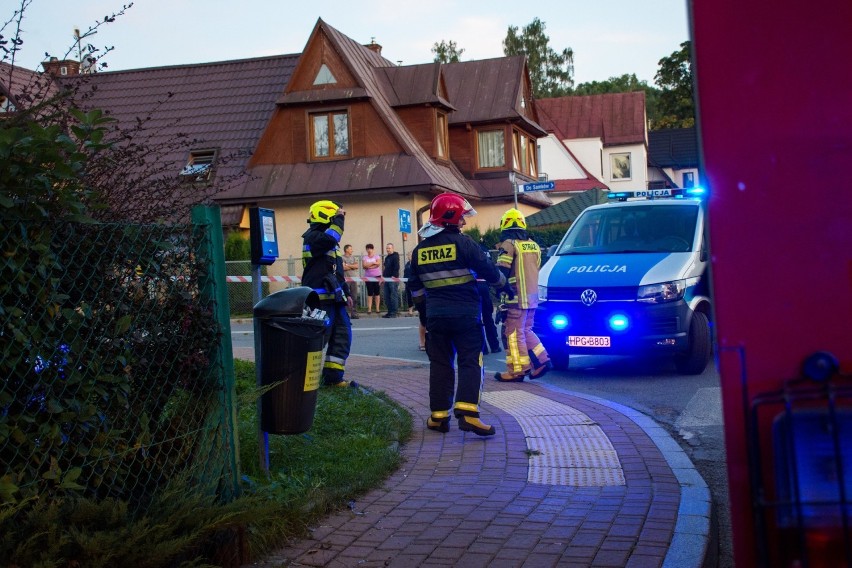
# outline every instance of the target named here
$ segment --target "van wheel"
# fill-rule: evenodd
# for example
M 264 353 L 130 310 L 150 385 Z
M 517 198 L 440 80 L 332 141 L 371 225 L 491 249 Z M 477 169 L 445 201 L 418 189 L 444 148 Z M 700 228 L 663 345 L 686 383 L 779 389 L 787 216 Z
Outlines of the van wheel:
M 712 348 L 708 317 L 703 312 L 695 312 L 692 317 L 689 332 L 689 344 L 686 353 L 675 356 L 675 365 L 678 372 L 687 375 L 696 375 L 700 374 L 705 370 Z
M 557 351 L 555 352 L 549 353 L 550 360 L 556 370 L 563 371 L 567 371 L 569 366 L 569 354 L 564 351 Z

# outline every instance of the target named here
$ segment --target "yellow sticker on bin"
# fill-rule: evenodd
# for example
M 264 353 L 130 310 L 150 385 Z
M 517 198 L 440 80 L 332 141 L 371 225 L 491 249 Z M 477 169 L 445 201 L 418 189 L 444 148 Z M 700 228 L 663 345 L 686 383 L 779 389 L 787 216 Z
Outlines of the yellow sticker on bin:
M 316 390 L 319 388 L 322 368 L 322 351 L 307 352 L 306 376 L 305 374 L 304 389 L 305 392 Z

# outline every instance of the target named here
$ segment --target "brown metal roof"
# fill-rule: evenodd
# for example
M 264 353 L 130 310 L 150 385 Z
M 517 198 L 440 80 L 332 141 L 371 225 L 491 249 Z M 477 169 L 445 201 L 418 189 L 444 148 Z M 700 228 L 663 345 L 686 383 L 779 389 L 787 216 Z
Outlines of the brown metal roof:
M 600 138 L 605 146 L 624 144 L 646 144 L 645 92 L 639 92 L 563 97 L 537 100 L 536 104 L 539 112 L 539 121 L 547 130 L 553 132 L 562 140 L 584 138 Z
M 97 87 L 87 99 L 78 101 L 88 107 L 106 109 L 126 127 L 150 116 L 151 120 L 146 129 L 151 145 L 173 141 L 182 133 L 188 136 L 187 148 L 175 149 L 164 161 L 173 163 L 173 172 L 176 176 L 186 163 L 189 150 L 218 149 L 220 158 L 215 169 L 219 179 L 242 172 L 247 157 L 251 154 L 275 106 L 274 102 L 288 81 L 298 59 L 299 54 L 292 54 L 252 59 L 99 73 L 80 78 L 69 78 L 62 81 L 90 80 Z
M 449 110 L 455 110 L 454 106 L 439 94 L 439 89 L 441 78 L 441 63 L 434 62 L 426 64 L 405 66 L 385 67 L 377 69 L 377 75 L 390 102 L 393 107 L 399 107 L 420 104 L 430 104 L 443 107 Z
M 56 85 L 50 75 L 11 65 L 5 62 L 0 62 L 0 94 L 7 96 L 15 107 L 22 108 L 27 108 L 32 105 L 34 97 L 48 98 L 57 93 Z

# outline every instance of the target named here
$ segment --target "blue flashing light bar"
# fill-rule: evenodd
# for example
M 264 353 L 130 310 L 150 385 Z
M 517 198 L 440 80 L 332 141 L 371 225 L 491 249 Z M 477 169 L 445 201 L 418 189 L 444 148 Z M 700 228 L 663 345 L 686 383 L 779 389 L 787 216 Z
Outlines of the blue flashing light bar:
M 675 188 L 623 191 L 611 192 L 607 194 L 608 199 L 612 200 L 625 201 L 628 199 L 648 199 L 669 198 L 682 199 L 686 197 L 699 198 L 706 197 L 707 193 L 706 189 L 701 187 L 695 187 L 691 188 Z

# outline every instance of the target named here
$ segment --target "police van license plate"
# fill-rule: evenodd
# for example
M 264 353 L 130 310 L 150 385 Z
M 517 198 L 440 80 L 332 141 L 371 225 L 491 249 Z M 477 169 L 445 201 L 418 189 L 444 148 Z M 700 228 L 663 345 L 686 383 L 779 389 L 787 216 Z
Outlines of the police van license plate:
M 570 347 L 608 348 L 611 347 L 610 336 L 568 336 L 565 343 Z

